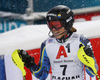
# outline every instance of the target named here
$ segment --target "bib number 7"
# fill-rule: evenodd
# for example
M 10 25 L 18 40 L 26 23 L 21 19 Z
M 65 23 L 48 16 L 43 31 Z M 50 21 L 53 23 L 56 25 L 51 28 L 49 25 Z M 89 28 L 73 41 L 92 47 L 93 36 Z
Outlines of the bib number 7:
M 67 66 L 68 65 L 61 65 L 59 66 L 63 68 L 62 75 L 65 75 L 66 70 Z

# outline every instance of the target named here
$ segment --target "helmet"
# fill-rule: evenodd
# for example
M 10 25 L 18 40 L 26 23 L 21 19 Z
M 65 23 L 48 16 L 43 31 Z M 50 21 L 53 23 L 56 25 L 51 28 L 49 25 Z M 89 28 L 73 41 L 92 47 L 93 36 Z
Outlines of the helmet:
M 52 21 L 60 21 L 63 26 L 64 26 L 67 31 L 69 31 L 72 26 L 74 22 L 74 18 L 73 15 L 74 17 L 72 10 L 69 10 L 71 9 L 66 6 L 62 5 L 59 5 L 53 8 L 49 11 L 48 12 L 46 16 L 46 18 L 47 22 Z

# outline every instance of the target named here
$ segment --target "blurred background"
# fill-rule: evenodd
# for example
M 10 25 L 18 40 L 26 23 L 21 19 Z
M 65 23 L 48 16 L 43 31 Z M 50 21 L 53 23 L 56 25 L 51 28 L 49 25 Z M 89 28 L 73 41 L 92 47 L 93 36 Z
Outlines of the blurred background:
M 46 16 L 47 11 L 48 11 L 55 6 L 60 5 L 65 5 L 72 9 L 75 15 L 75 22 L 86 21 L 99 19 L 100 17 L 100 0 L 0 0 L 0 33 L 3 33 L 10 30 L 18 28 L 25 25 L 38 24 L 46 24 L 45 16 Z

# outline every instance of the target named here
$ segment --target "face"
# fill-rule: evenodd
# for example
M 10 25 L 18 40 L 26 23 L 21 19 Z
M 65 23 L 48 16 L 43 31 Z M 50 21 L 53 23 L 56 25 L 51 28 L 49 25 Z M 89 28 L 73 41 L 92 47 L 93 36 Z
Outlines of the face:
M 50 21 L 48 22 L 47 23 L 49 28 L 52 32 L 56 39 L 59 39 L 66 34 L 65 31 L 65 29 L 62 25 L 60 21 Z
M 54 28 L 53 27 L 52 32 L 56 39 L 59 39 L 63 36 L 67 34 L 62 32 L 65 32 L 65 28 L 63 26 L 62 28 L 57 30 Z

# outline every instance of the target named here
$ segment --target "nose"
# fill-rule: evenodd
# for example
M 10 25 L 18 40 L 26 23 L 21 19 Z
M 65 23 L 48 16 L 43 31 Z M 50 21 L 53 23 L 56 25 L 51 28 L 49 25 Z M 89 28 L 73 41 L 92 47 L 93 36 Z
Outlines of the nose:
M 56 30 L 54 26 L 52 29 L 52 30 Z

